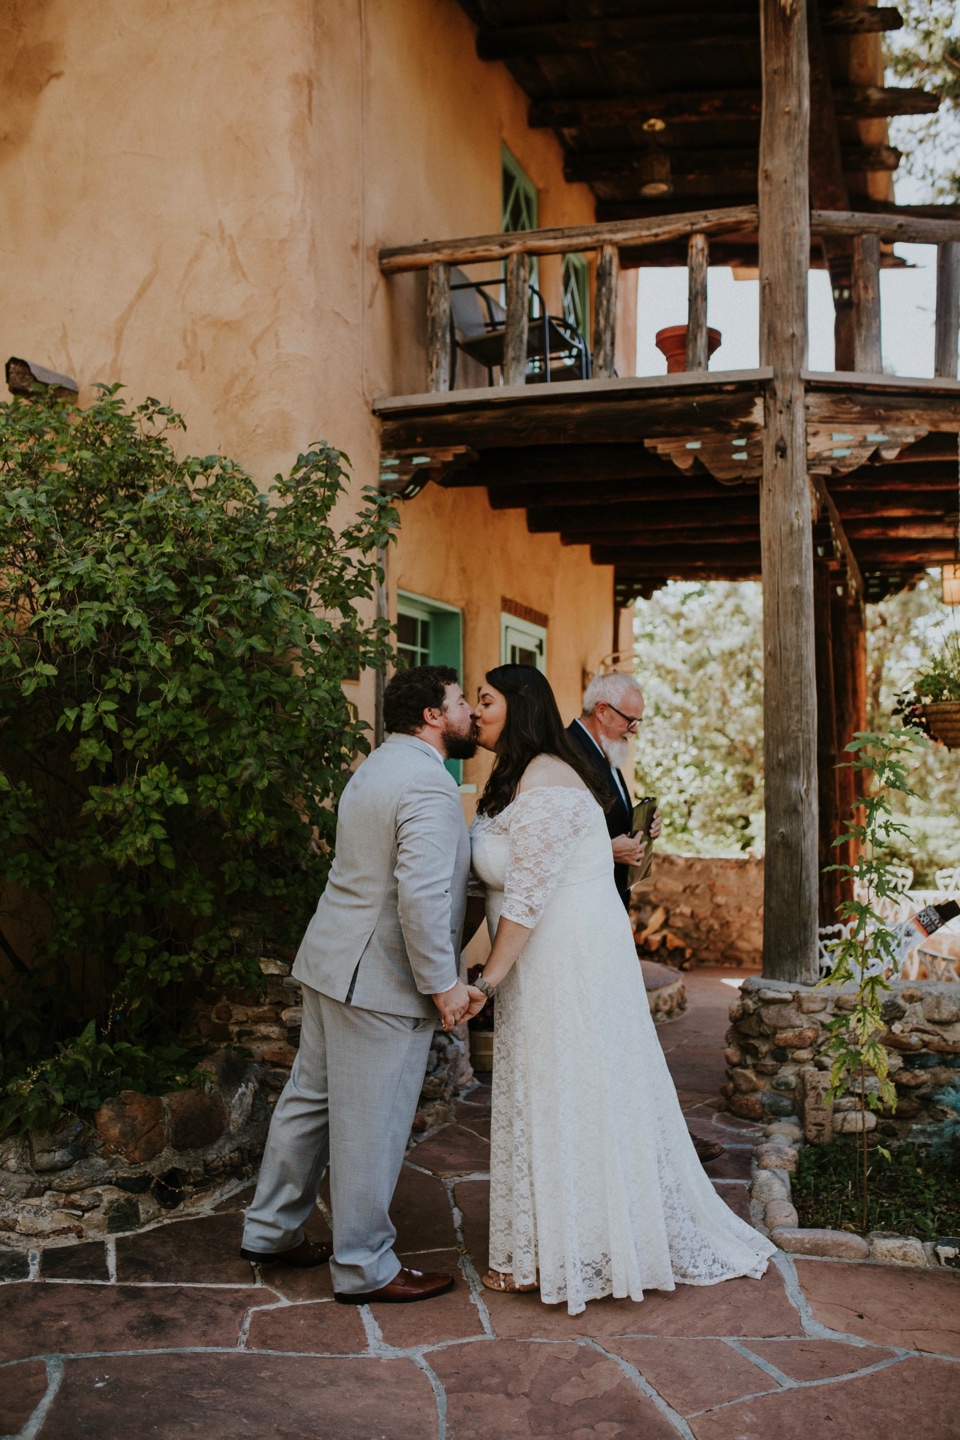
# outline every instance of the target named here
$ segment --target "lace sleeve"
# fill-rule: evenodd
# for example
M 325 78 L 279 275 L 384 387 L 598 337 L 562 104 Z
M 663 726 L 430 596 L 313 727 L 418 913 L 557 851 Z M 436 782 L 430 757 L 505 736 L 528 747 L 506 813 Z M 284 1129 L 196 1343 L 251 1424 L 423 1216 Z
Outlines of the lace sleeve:
M 536 925 L 548 900 L 558 884 L 570 853 L 593 823 L 598 812 L 597 802 L 588 791 L 561 786 L 542 786 L 522 792 L 513 803 L 509 817 L 510 856 L 505 883 L 502 916 L 530 929 Z

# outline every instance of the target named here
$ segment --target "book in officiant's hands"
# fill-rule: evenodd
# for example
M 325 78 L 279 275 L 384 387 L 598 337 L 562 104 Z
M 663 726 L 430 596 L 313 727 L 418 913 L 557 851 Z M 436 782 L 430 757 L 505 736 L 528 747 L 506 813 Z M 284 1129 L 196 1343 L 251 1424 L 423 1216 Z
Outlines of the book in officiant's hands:
M 655 797 L 644 797 L 635 803 L 633 810 L 631 834 L 633 838 L 643 837 L 646 843 L 643 855 L 639 865 L 630 867 L 628 874 L 628 885 L 630 889 L 647 877 L 652 865 L 654 843 L 649 834 L 657 808 L 658 802 Z

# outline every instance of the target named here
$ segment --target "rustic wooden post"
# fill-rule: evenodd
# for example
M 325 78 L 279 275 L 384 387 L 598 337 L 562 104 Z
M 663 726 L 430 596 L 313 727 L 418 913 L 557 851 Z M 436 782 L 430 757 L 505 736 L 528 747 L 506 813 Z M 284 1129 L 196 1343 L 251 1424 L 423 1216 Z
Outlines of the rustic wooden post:
M 855 237 L 853 255 L 854 366 L 858 373 L 882 373 L 880 296 L 879 287 L 880 261 L 880 242 L 878 234 L 862 234 Z
M 688 244 L 688 311 L 686 345 L 686 371 L 705 371 L 708 367 L 707 306 L 707 294 L 709 251 L 707 236 L 701 233 L 691 235 Z
M 528 254 L 514 253 L 508 257 L 506 269 L 506 320 L 502 373 L 504 385 L 524 385 L 526 377 L 528 332 L 529 322 L 529 286 L 530 260 Z
M 597 268 L 594 324 L 593 377 L 602 379 L 613 378 L 615 371 L 616 316 L 619 273 L 619 252 L 615 245 L 604 245 L 601 249 Z
M 836 861 L 832 843 L 839 833 L 838 742 L 836 723 L 836 683 L 831 601 L 834 584 L 829 558 L 814 559 L 814 620 L 817 693 L 817 748 L 819 833 L 818 858 L 820 875 L 819 888 L 819 918 L 822 925 L 835 923 L 840 896 L 839 881 L 836 872 L 825 870 Z
M 451 320 L 450 269 L 445 263 L 435 262 L 429 265 L 427 288 L 427 333 L 428 389 L 432 392 L 445 392 L 450 390 L 452 336 Z
M 935 360 L 935 375 L 939 377 L 958 378 L 958 343 L 960 339 L 960 242 L 946 242 L 938 245 Z
M 803 371 L 807 349 L 807 276 L 810 250 L 808 174 L 809 91 L 806 0 L 760 0 L 763 91 L 759 173 L 761 325 L 761 364 L 773 368 L 764 406 L 763 475 L 760 488 L 761 556 L 763 583 L 765 786 L 766 833 L 763 974 L 769 978 L 812 983 L 817 977 L 818 880 L 817 711 L 814 647 L 811 506 L 807 469 Z
M 866 627 L 862 595 L 853 587 L 848 576 L 834 584 L 831 599 L 831 630 L 833 658 L 835 724 L 837 757 L 842 766 L 836 771 L 837 789 L 837 827 L 835 839 L 851 820 L 851 807 L 859 793 L 859 775 L 845 764 L 851 758 L 843 752 L 856 732 L 867 729 Z M 833 863 L 855 865 L 859 854 L 857 842 L 849 841 L 833 850 Z M 839 879 L 839 898 L 852 899 L 852 883 Z

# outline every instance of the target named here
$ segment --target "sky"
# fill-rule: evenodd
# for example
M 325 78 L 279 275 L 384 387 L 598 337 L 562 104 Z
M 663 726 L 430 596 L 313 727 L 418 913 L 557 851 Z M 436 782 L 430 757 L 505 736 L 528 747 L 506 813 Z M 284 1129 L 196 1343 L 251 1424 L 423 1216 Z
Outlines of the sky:
M 932 377 L 934 361 L 934 327 L 937 253 L 935 246 L 897 245 L 895 252 L 910 268 L 881 271 L 881 326 L 884 369 L 901 376 Z M 713 267 L 708 274 L 708 324 L 722 333 L 722 343 L 710 362 L 710 370 L 753 369 L 759 365 L 759 283 L 755 280 L 736 280 L 728 267 Z M 687 322 L 687 270 L 682 267 L 669 268 L 643 268 L 639 271 L 637 374 L 646 376 L 665 373 L 667 363 L 653 343 L 658 329 Z M 832 371 L 834 367 L 833 336 L 833 304 L 826 270 L 809 274 L 809 369 Z

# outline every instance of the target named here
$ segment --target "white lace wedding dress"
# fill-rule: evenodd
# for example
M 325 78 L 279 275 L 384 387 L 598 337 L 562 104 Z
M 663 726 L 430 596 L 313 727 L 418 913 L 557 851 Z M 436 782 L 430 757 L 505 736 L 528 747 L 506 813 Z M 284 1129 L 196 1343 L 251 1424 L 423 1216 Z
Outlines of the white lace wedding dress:
M 653 1024 L 629 922 L 613 882 L 612 855 L 603 812 L 589 792 L 566 783 L 525 789 L 496 817 L 477 817 L 471 831 L 474 872 L 485 888 L 488 925 L 492 936 L 501 915 L 531 929 L 530 940 L 497 991 L 492 1117 L 490 1266 L 525 1284 L 538 1279 L 543 1302 L 566 1302 L 571 1314 L 580 1313 L 588 1300 L 610 1295 L 641 1300 L 645 1289 L 672 1290 L 677 1283 L 709 1285 L 735 1276 L 761 1276 L 775 1247 L 726 1207 L 696 1157 Z

